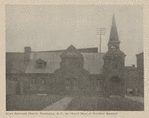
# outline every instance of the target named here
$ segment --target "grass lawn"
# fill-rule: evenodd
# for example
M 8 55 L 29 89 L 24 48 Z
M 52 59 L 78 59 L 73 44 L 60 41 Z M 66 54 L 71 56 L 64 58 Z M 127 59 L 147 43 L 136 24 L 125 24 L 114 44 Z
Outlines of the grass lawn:
M 98 107 L 97 109 L 104 111 L 143 111 L 144 109 L 144 104 L 139 102 L 124 98 L 107 98 L 106 100 L 102 101 L 98 101 Z
M 75 110 L 83 111 L 81 110 L 89 111 L 96 110 L 97 109 L 97 105 L 99 98 L 97 97 L 77 97 L 73 99 L 66 110 L 74 111 L 72 110 L 77 111 Z
M 41 110 L 55 102 L 63 98 L 64 96 L 48 95 L 47 96 L 41 95 L 20 95 L 22 96 L 18 95 L 10 95 L 6 101 L 6 110 L 9 111 L 32 111 L 32 110 L 36 111 Z
M 143 111 L 144 109 L 144 105 L 145 104 L 141 103 L 131 100 L 124 98 L 108 98 L 104 99 L 103 97 L 77 97 L 73 99 L 69 105 L 67 109 L 69 112 L 69 110 L 71 111 L 75 110 L 73 111 Z

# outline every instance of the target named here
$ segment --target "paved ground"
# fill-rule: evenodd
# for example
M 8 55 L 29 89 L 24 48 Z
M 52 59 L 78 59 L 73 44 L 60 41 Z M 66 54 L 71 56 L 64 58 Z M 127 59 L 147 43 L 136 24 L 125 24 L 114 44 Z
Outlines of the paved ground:
M 31 111 L 36 110 L 34 111 L 41 110 L 46 107 L 57 101 L 58 101 L 64 97 L 65 96 L 51 95 L 46 95 L 48 96 L 42 95 L 9 95 L 11 96 L 7 96 L 6 103 L 6 110 L 9 111 Z
M 66 110 L 77 111 L 85 110 L 86 111 L 94 111 L 92 110 L 98 111 L 96 110 L 105 111 L 143 111 L 144 109 L 144 104 L 136 101 L 125 98 L 117 97 L 105 98 L 107 99 L 100 97 L 77 97 L 73 99 L 72 102 L 71 102 Z
M 144 98 L 143 97 L 133 96 L 125 96 L 125 98 L 133 100 L 139 102 L 144 103 Z
M 68 106 L 68 105 L 71 101 L 73 98 L 71 97 L 66 97 L 53 104 L 43 109 L 43 111 L 48 111 L 57 110 L 55 111 L 65 110 Z

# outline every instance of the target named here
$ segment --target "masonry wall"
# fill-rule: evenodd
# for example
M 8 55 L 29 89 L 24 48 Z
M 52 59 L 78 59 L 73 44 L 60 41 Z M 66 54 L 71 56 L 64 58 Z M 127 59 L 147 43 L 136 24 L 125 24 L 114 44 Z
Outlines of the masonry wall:
M 139 79 L 138 77 L 139 82 L 139 86 L 140 90 L 139 88 L 139 94 L 138 92 L 139 96 L 144 96 L 144 55 L 145 54 L 141 53 L 137 55 L 137 69 L 139 76 L 138 74 Z
M 53 94 L 53 75 L 51 74 L 12 74 L 8 76 L 7 75 L 6 83 L 6 87 L 7 93 L 5 94 L 16 94 L 20 95 L 31 94 Z M 36 80 L 35 81 L 35 83 L 32 83 L 32 79 Z M 45 82 L 44 83 L 42 82 L 43 78 Z
M 38 74 L 31 74 L 33 75 L 29 75 L 25 77 L 22 79 L 23 83 L 23 88 L 24 94 L 53 94 L 53 75 L 49 75 L 45 74 L 46 75 L 40 74 L 42 75 Z
M 102 78 L 99 74 L 91 75 L 86 71 L 84 70 L 80 71 L 77 72 L 79 73 L 72 73 L 69 75 L 65 75 L 61 72 L 57 72 L 54 74 L 15 74 L 7 75 L 6 84 L 6 94 L 9 95 L 18 95 L 35 94 L 51 94 L 70 95 L 78 95 L 95 96 L 102 96 L 103 92 L 102 87 L 103 83 L 102 82 Z M 70 94 L 68 92 L 66 89 L 67 85 L 66 84 L 66 77 L 69 77 L 73 79 L 75 76 L 77 80 L 77 87 L 78 87 L 76 91 L 70 91 Z M 44 78 L 45 79 L 45 83 L 43 86 L 41 80 Z M 35 84 L 32 84 L 32 79 L 35 79 Z M 73 86 L 72 84 L 71 86 Z
M 75 70 L 67 71 L 63 70 L 65 69 L 59 69 L 57 70 L 56 70 L 54 74 L 55 78 L 54 88 L 54 92 L 61 95 L 89 95 L 90 91 L 90 73 L 89 75 L 88 71 L 82 69 L 78 69 L 74 71 Z
M 103 85 L 104 84 L 103 81 L 104 78 L 99 74 L 94 74 L 90 75 L 90 88 L 92 92 L 91 93 L 92 96 L 103 96 L 104 92 L 103 94 L 104 91 L 103 88 L 104 90 Z
M 17 78 L 19 77 L 17 75 L 7 74 L 6 75 L 6 95 L 18 95 L 20 91 L 18 87 L 19 87 L 19 82 Z
M 139 78 L 138 77 L 139 75 L 136 67 L 126 67 L 125 74 L 126 81 L 126 85 L 127 95 L 136 95 L 140 94 L 138 93 L 140 89 L 139 84 Z M 131 91 L 133 92 L 130 92 Z
M 113 55 L 111 56 L 106 56 L 104 59 L 104 64 L 103 68 L 104 80 L 105 96 L 108 97 L 111 95 L 116 94 L 121 96 L 124 97 L 126 89 L 125 91 L 125 80 L 124 73 L 125 69 L 124 67 L 125 59 L 123 55 L 116 57 L 118 56 L 113 56 Z M 117 83 L 117 86 L 114 86 L 113 82 L 110 80 L 114 77 L 120 78 L 118 79 L 120 80 L 118 85 Z
M 19 82 L 12 80 L 6 80 L 6 95 L 16 95 L 17 93 L 17 83 Z

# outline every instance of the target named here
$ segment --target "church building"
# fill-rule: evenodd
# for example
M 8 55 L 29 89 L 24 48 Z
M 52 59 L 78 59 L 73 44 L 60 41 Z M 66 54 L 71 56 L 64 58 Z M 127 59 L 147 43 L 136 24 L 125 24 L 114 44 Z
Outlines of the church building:
M 76 96 L 103 96 L 108 97 L 111 95 L 119 95 L 123 97 L 127 94 L 127 81 L 129 81 L 126 76 L 125 57 L 126 55 L 120 49 L 120 41 L 118 35 L 114 15 L 113 17 L 111 29 L 108 45 L 108 51 L 105 53 L 99 53 L 97 48 L 76 49 L 72 44 L 66 50 L 48 51 L 31 51 L 31 47 L 25 47 L 23 52 L 18 53 L 14 53 L 6 52 L 6 91 L 7 95 L 16 94 L 22 95 L 29 94 L 54 94 Z M 138 78 L 137 74 L 135 78 Z M 136 81 L 131 79 L 130 79 L 132 81 Z

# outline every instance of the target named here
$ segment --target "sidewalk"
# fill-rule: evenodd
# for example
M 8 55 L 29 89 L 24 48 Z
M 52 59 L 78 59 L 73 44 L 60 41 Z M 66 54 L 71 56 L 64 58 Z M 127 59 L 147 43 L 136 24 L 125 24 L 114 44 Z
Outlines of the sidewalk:
M 66 109 L 73 98 L 71 97 L 66 97 L 64 98 L 59 101 L 58 101 L 55 103 L 49 106 L 42 110 L 44 111 L 48 111 L 59 110 L 57 111 L 61 110 L 65 110 Z
M 125 98 L 129 99 L 142 103 L 144 103 L 144 97 L 134 96 L 125 96 Z

